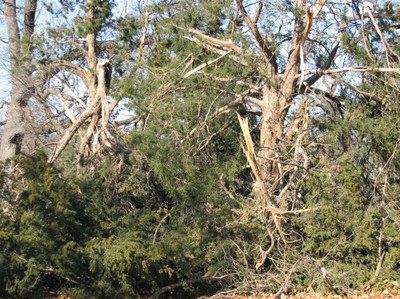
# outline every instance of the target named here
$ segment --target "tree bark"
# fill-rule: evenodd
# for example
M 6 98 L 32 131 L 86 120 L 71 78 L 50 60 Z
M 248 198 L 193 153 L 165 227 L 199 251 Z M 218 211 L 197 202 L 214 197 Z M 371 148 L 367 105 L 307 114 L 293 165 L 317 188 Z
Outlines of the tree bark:
M 4 160 L 22 152 L 27 153 L 31 152 L 34 148 L 34 137 L 30 122 L 30 118 L 29 99 L 32 93 L 30 83 L 31 73 L 29 65 L 29 48 L 30 38 L 34 31 L 34 21 L 37 4 L 37 0 L 26 0 L 24 7 L 24 26 L 21 34 L 18 26 L 15 0 L 4 0 L 4 14 L 6 21 L 8 37 L 8 42 L 11 64 L 11 99 L 7 114 L 7 121 L 4 127 L 4 131 L 1 137 L 0 144 L 0 160 Z M 24 40 L 20 39 L 22 34 Z

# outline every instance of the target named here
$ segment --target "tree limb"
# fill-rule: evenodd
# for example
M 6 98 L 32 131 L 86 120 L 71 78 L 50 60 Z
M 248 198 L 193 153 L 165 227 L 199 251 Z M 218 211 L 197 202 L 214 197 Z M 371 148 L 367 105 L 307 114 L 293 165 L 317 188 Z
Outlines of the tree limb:
M 209 36 L 196 29 L 192 28 L 191 27 L 188 31 L 193 34 L 197 35 L 206 40 L 210 43 L 215 45 L 221 47 L 227 48 L 232 50 L 239 54 L 243 54 L 243 49 L 235 44 L 233 41 L 229 40 L 223 40 L 212 37 Z
M 260 8 L 260 5 L 259 7 L 255 17 L 253 21 L 249 16 L 248 16 L 247 12 L 243 6 L 243 1 L 241 0 L 236 0 L 237 4 L 240 11 L 252 33 L 257 42 L 258 45 L 263 52 L 265 56 L 267 59 L 268 65 L 269 63 L 272 67 L 274 72 L 276 72 L 278 68 L 275 54 L 268 46 L 260 32 L 259 32 L 257 24 L 254 21 L 258 19 L 257 15 L 259 15 L 262 8 L 262 4 Z
M 335 44 L 332 50 L 329 54 L 325 62 L 321 67 L 321 70 L 326 70 L 330 68 L 333 62 L 339 48 L 340 44 L 340 40 L 338 40 Z M 305 82 L 308 87 L 310 87 L 311 86 L 320 79 L 322 75 L 317 73 L 306 79 Z M 304 92 L 304 89 L 307 87 L 305 86 L 301 86 L 301 88 Z M 301 90 L 300 94 L 302 92 Z
M 183 76 L 185 79 L 194 74 L 198 72 L 202 69 L 218 61 L 227 55 L 231 53 L 231 51 L 228 51 L 215 59 L 206 62 L 200 65 L 188 72 Z
M 317 74 L 320 76 L 324 75 L 328 75 L 337 73 L 354 72 L 359 73 L 370 72 L 391 73 L 395 73 L 400 74 L 400 68 L 388 68 L 376 67 L 360 66 L 356 67 L 350 67 L 334 69 L 329 69 L 305 70 L 304 73 L 306 75 L 313 74 Z M 302 74 L 298 74 L 295 78 L 300 78 Z M 279 75 L 280 78 L 284 75 Z

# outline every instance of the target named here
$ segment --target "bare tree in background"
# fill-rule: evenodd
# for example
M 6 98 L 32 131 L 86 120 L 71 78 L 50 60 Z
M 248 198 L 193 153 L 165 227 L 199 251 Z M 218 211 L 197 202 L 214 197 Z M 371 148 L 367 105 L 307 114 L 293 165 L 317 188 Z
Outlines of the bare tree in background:
M 100 32 L 109 26 L 108 20 L 113 6 L 112 1 L 101 1 L 101 6 L 95 1 L 88 0 L 84 5 L 60 6 L 65 15 L 72 8 L 78 11 L 78 20 L 70 30 L 63 25 L 48 28 L 52 33 L 46 33 L 46 28 L 41 28 L 41 32 L 34 32 L 34 24 L 37 1 L 26 1 L 21 8 L 17 8 L 14 1 L 9 0 L 4 2 L 4 16 L 6 20 L 9 38 L 8 43 L 11 60 L 11 76 L 12 84 L 11 99 L 1 141 L 0 161 L 22 152 L 27 154 L 39 147 L 49 149 L 49 162 L 54 162 L 60 155 L 75 136 L 74 145 L 78 161 L 82 162 L 84 157 L 93 156 L 101 153 L 104 147 L 115 148 L 116 140 L 111 132 L 117 131 L 109 126 L 113 110 L 117 107 L 118 100 L 110 102 L 109 94 L 112 69 L 112 63 L 109 58 L 113 40 L 101 41 Z M 23 10 L 24 22 L 21 29 L 18 23 L 20 10 Z
M 1 137 L 0 146 L 0 160 L 3 160 L 21 152 L 29 152 L 33 150 L 34 146 L 34 140 L 30 126 L 30 116 L 29 100 L 32 95 L 33 87 L 29 79 L 32 72 L 30 61 L 31 50 L 30 45 L 30 40 L 35 28 L 35 17 L 37 6 L 37 0 L 26 0 L 23 9 L 23 25 L 19 26 L 17 18 L 17 9 L 15 0 L 5 0 L 3 11 L 7 26 L 8 40 L 8 45 L 11 61 L 11 99 L 7 114 L 7 121 L 4 127 L 4 131 Z

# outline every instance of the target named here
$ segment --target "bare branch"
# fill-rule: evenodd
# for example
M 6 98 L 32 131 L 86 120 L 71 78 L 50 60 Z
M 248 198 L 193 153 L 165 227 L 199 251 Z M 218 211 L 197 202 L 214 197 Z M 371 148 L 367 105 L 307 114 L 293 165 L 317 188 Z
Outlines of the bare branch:
M 163 222 L 169 217 L 170 217 L 170 213 L 167 213 L 167 214 L 163 216 L 156 228 L 155 232 L 154 232 L 152 240 L 152 244 L 155 244 L 156 242 L 157 237 L 159 229 L 160 229 Z
M 62 83 L 62 86 L 70 92 L 73 99 L 81 105 L 83 106 L 81 107 L 87 108 L 86 104 L 83 102 L 71 88 L 68 84 Z
M 100 106 L 100 103 L 97 101 L 93 101 L 89 107 L 83 112 L 71 126 L 64 135 L 59 141 L 52 155 L 52 156 L 49 157 L 48 162 L 50 163 L 54 162 L 65 148 L 69 142 L 70 140 L 76 132 L 88 118 L 92 116 Z
M 202 69 L 218 61 L 224 57 L 232 52 L 233 51 L 228 51 L 215 59 L 206 62 L 202 64 L 190 71 L 186 73 L 186 74 L 182 77 L 187 78 L 192 75 L 198 72 Z
M 175 283 L 164 287 L 159 290 L 152 295 L 151 295 L 149 299 L 155 299 L 161 297 L 159 296 L 174 289 L 182 287 L 187 285 L 191 285 L 197 283 L 202 282 L 219 281 L 227 279 L 233 276 L 233 274 L 228 274 L 226 275 L 217 277 L 213 276 L 202 276 L 197 278 L 193 278 L 185 281 L 183 282 Z
M 400 61 L 400 57 L 395 54 L 391 48 L 389 44 L 386 40 L 375 19 L 373 16 L 371 11 L 367 4 L 363 1 L 363 7 L 367 12 L 373 24 L 383 43 L 384 49 L 385 49 L 386 59 L 387 65 L 389 66 L 391 65 L 389 57 L 391 55 L 395 55 Z
M 340 44 L 340 38 L 338 38 L 338 39 L 334 46 L 332 50 L 329 54 L 328 57 L 325 62 L 322 66 L 321 69 L 324 70 L 329 69 L 331 66 L 333 62 L 339 48 Z M 311 86 L 320 79 L 322 75 L 317 73 L 306 79 L 305 82 L 307 86 Z M 301 86 L 302 89 L 306 88 L 304 87 L 306 86 Z
M 317 95 L 319 95 L 325 98 L 331 107 L 334 113 L 339 116 L 343 118 L 344 116 L 343 114 L 344 110 L 341 101 L 342 99 L 331 94 L 323 90 L 315 88 L 312 88 L 308 89 L 308 92 L 311 93 L 316 96 Z
M 184 38 L 194 42 L 204 48 L 214 53 L 221 55 L 225 55 L 230 50 L 225 50 L 220 48 L 220 47 L 207 43 L 206 43 L 202 41 L 196 37 L 190 37 L 184 36 Z M 241 59 L 234 55 L 230 55 L 229 57 L 233 60 L 245 66 L 248 66 L 248 63 L 242 59 Z
M 384 259 L 385 255 L 385 251 L 383 247 L 383 240 L 382 233 L 380 233 L 379 238 L 378 257 L 378 261 L 375 272 L 374 273 L 370 280 L 368 282 L 368 287 L 370 287 L 374 284 L 380 273 Z
M 145 117 L 147 113 L 144 113 L 138 116 L 131 117 L 123 120 L 113 122 L 118 127 L 126 126 L 132 124 L 136 124 Z
M 257 43 L 263 52 L 266 57 L 268 62 L 272 67 L 275 73 L 277 70 L 277 65 L 275 53 L 271 50 L 265 41 L 263 37 L 259 31 L 256 22 L 254 22 L 254 20 L 258 20 L 257 13 L 259 16 L 260 12 L 261 11 L 257 11 L 256 16 L 253 21 L 248 15 L 247 12 L 243 6 L 243 2 L 242 0 L 238 0 L 236 1 L 240 11 L 257 42 Z M 262 10 L 262 4 L 261 7 L 259 6 L 258 10 Z
M 270 247 L 265 252 L 260 245 L 259 249 L 261 254 L 261 258 L 257 263 L 255 267 L 256 271 L 257 270 L 262 266 L 263 266 L 268 256 L 268 255 L 273 249 L 275 245 L 275 239 L 273 235 L 273 231 L 272 233 L 270 229 L 267 225 L 267 231 L 271 241 Z
M 271 194 L 267 189 L 264 182 L 263 172 L 262 172 L 258 162 L 248 124 L 248 119 L 243 119 L 238 113 L 237 115 L 242 131 L 243 135 L 245 139 L 245 145 L 241 142 L 241 146 L 244 153 L 251 168 L 256 180 L 255 184 L 257 184 L 258 192 L 257 196 L 264 199 L 271 213 L 274 224 L 279 233 L 282 240 L 287 243 L 286 239 L 285 234 L 281 226 L 281 219 L 278 218 L 276 211 L 281 211 L 273 204 Z
M 47 37 L 43 36 L 43 35 L 38 33 L 34 33 L 35 35 L 46 40 L 53 42 L 57 44 L 71 44 L 76 47 L 81 54 L 86 57 L 88 55 L 88 51 L 81 45 L 79 44 L 77 40 L 70 39 L 68 40 L 62 41 L 58 41 L 54 39 Z
M 60 61 L 60 62 L 55 64 L 56 67 L 63 67 L 67 69 L 68 69 L 81 78 L 85 81 L 86 85 L 89 85 L 89 74 L 81 67 L 80 66 L 67 61 Z
M 203 122 L 201 126 L 193 128 L 188 135 L 184 138 L 180 140 L 180 143 L 182 143 L 193 136 L 196 132 L 202 129 L 206 126 L 207 120 L 211 120 L 216 118 L 221 115 L 228 113 L 232 110 L 230 110 L 231 107 L 243 102 L 243 98 L 244 97 L 240 96 L 236 98 L 236 99 L 229 103 L 215 110 L 211 115 L 207 116 L 206 120 L 204 121 Z
M 148 4 L 148 0 L 145 0 L 144 3 L 145 10 L 144 21 L 144 25 L 143 27 L 141 40 L 140 45 L 140 49 L 143 49 L 145 45 L 146 36 L 148 24 L 149 15 Z
M 230 40 L 223 40 L 212 37 L 209 36 L 196 29 L 192 28 L 188 30 L 190 31 L 189 32 L 199 36 L 204 39 L 208 41 L 210 43 L 217 46 L 230 49 L 234 51 L 239 54 L 243 54 L 243 49 Z
M 361 73 L 370 72 L 391 73 L 395 73 L 400 74 L 400 68 L 389 68 L 373 67 L 363 66 L 359 66 L 357 67 L 350 67 L 335 69 L 329 69 L 305 70 L 304 73 L 306 75 L 313 74 L 317 74 L 320 76 L 324 75 L 328 75 L 338 73 L 352 72 Z M 297 78 L 301 77 L 301 73 L 295 76 Z M 279 75 L 280 78 L 284 75 Z
M 232 121 L 228 121 L 220 129 L 209 136 L 207 138 L 199 148 L 198 151 L 202 151 L 211 141 L 211 140 L 222 132 L 232 124 Z
M 285 279 L 285 280 L 278 292 L 273 295 L 272 298 L 272 299 L 276 299 L 280 297 L 283 292 L 287 289 L 288 285 L 289 282 L 292 274 L 293 274 L 294 270 L 297 265 L 297 263 L 301 260 L 298 260 L 292 267 L 289 272 Z
M 261 0 L 258 5 L 257 9 L 252 21 L 255 24 L 257 24 L 261 14 L 263 8 L 263 4 Z

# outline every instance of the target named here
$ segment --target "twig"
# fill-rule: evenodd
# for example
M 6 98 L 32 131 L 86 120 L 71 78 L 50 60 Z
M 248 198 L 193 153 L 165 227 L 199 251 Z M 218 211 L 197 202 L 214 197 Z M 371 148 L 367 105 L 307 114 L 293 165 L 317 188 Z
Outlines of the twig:
M 382 233 L 380 233 L 379 240 L 378 257 L 378 261 L 375 272 L 374 273 L 370 280 L 368 282 L 368 287 L 370 288 L 375 282 L 378 277 L 381 270 L 385 255 L 385 252 L 383 248 L 382 239 Z
M 391 48 L 389 44 L 386 40 L 375 19 L 373 16 L 371 11 L 367 4 L 363 1 L 363 7 L 367 12 L 370 17 L 371 21 L 373 24 L 375 28 L 383 43 L 384 48 L 386 56 L 386 61 L 389 67 L 391 64 L 389 58 L 389 53 L 390 51 L 390 55 L 394 55 L 398 58 L 400 57 L 396 55 Z
M 219 178 L 219 181 L 224 191 L 230 199 L 234 200 L 236 198 L 233 195 L 227 188 L 224 181 L 224 174 L 222 173 Z
M 227 51 L 220 56 L 215 59 L 206 62 L 200 65 L 192 70 L 188 72 L 184 75 L 184 78 L 187 78 L 192 75 L 196 73 L 202 69 L 218 61 L 224 57 L 232 52 L 233 51 Z
M 338 73 L 351 72 L 356 72 L 360 73 L 367 72 L 372 72 L 391 73 L 395 73 L 400 74 L 400 68 L 387 68 L 373 67 L 363 66 L 360 66 L 356 67 L 350 67 L 335 69 L 324 69 L 310 70 L 306 70 L 304 71 L 304 75 L 315 74 L 322 75 L 326 75 Z M 298 78 L 302 76 L 302 74 L 299 74 L 295 77 Z M 285 76 L 281 74 L 277 76 L 280 77 Z
M 323 267 L 320 268 L 323 276 L 323 278 L 332 292 L 338 295 L 341 293 L 346 293 L 342 290 L 341 292 L 338 290 L 338 287 L 334 286 L 328 274 L 327 270 Z
M 224 280 L 228 278 L 233 276 L 233 274 L 229 274 L 222 276 L 218 277 L 210 276 L 211 277 L 206 276 L 202 276 L 197 278 L 193 278 L 185 281 L 183 282 L 176 283 L 163 287 L 155 293 L 148 298 L 150 299 L 156 299 L 160 297 L 160 295 L 161 295 L 174 289 L 184 286 L 190 285 L 201 282 L 218 281 Z
M 292 267 L 287 276 L 285 279 L 285 280 L 278 292 L 273 295 L 272 298 L 273 299 L 279 298 L 282 293 L 287 289 L 290 279 L 299 260 L 292 266 Z
M 267 231 L 270 237 L 271 243 L 269 248 L 267 249 L 269 250 L 264 251 L 260 245 L 259 249 L 261 254 L 261 258 L 257 263 L 255 267 L 256 271 L 257 270 L 262 266 L 263 266 L 266 260 L 268 255 L 273 249 L 275 245 L 275 239 L 273 235 L 273 231 L 272 233 L 267 225 Z
M 155 244 L 158 232 L 161 227 L 162 223 L 170 216 L 169 212 L 168 214 L 164 215 L 164 217 L 162 218 L 157 226 L 155 231 L 153 235 L 152 243 Z

